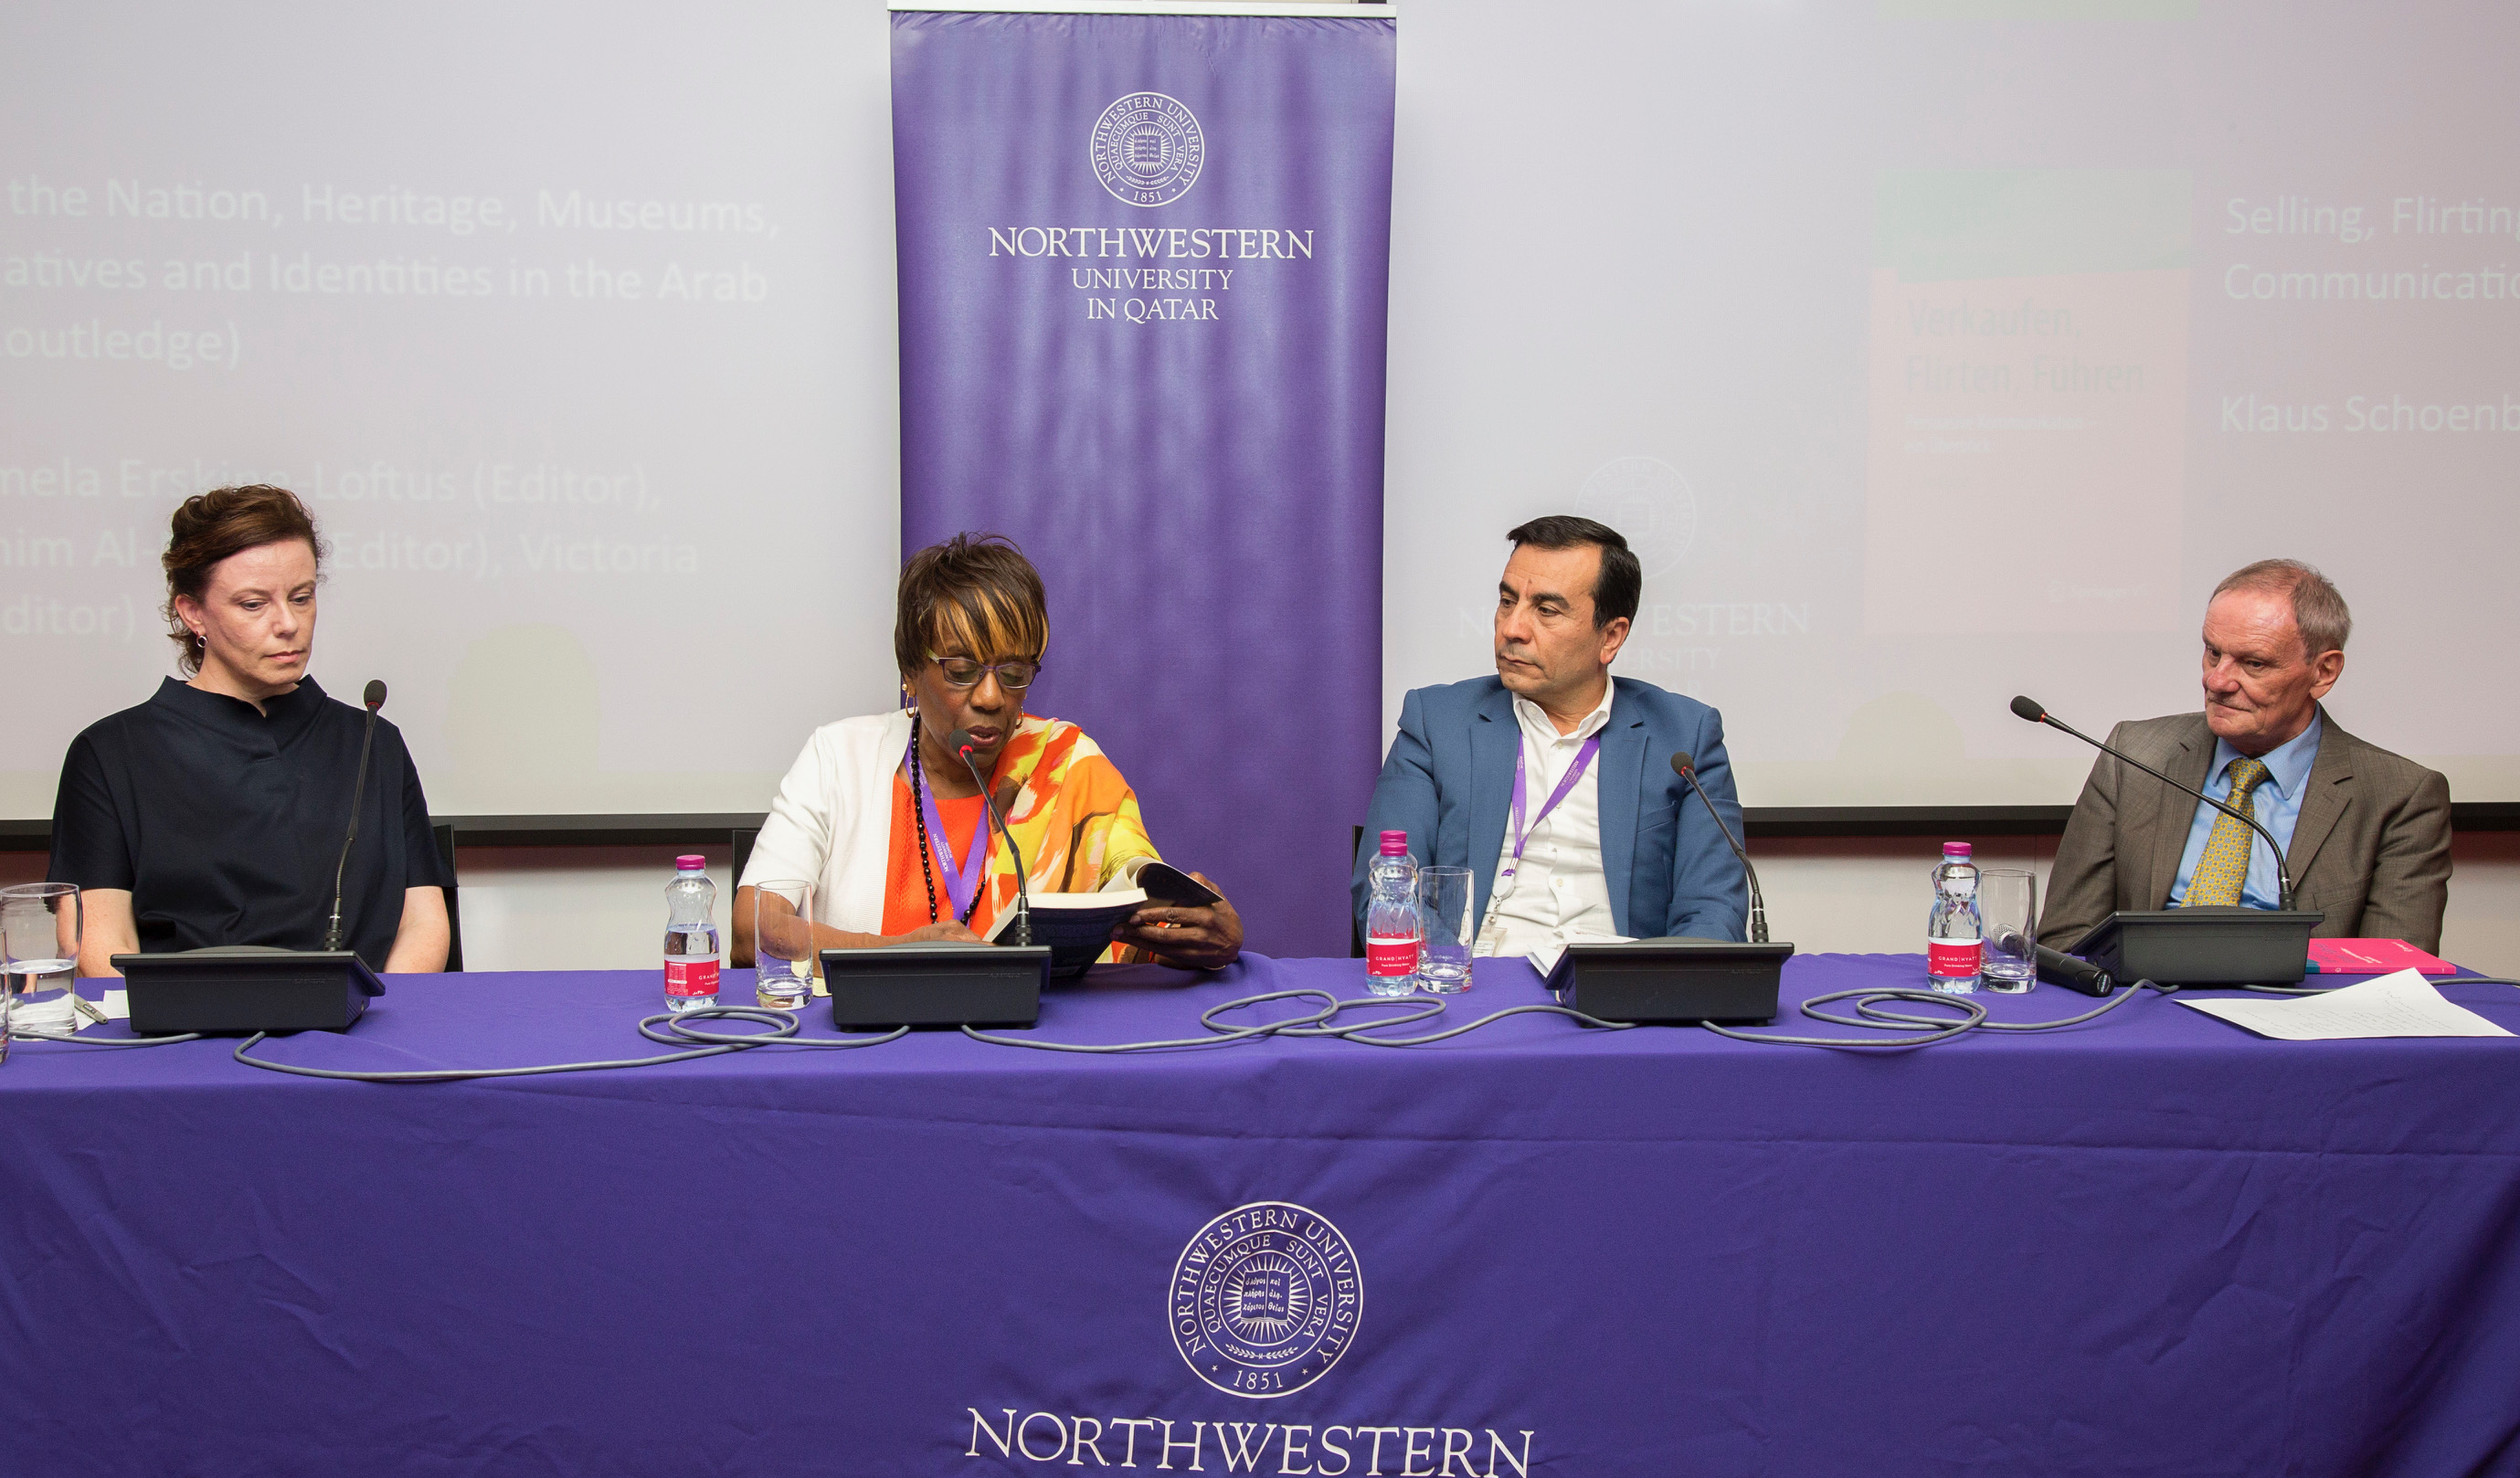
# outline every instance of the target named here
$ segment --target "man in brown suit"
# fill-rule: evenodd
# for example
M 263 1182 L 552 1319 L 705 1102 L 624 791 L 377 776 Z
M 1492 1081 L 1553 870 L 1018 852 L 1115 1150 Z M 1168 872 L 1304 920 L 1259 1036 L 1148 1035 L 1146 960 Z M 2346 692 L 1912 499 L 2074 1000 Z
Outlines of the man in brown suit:
M 2445 777 L 2349 735 L 2327 718 L 2319 702 L 2341 676 L 2351 613 L 2331 583 L 2307 563 L 2272 559 L 2245 566 L 2217 586 L 2203 623 L 2203 712 L 2119 724 L 2109 738 L 2114 747 L 2250 814 L 2283 844 L 2300 910 L 2324 913 L 2318 936 L 2397 938 L 2437 953 L 2451 872 L 2451 806 Z M 2040 940 L 2068 949 L 2112 912 L 2213 905 L 2277 906 L 2278 881 L 2267 845 L 2241 825 L 2104 754 L 2095 763 L 2057 848 Z

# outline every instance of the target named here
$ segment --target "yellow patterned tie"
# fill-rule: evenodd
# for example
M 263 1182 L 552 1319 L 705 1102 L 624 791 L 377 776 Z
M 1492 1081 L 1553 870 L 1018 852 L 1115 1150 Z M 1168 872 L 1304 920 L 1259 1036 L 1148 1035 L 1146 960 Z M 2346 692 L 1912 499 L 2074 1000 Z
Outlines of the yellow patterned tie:
M 2231 816 L 2220 813 L 2199 861 L 2183 902 L 2189 907 L 2233 906 L 2241 901 L 2256 833 Z M 2271 775 L 2268 767 L 2257 758 L 2236 757 L 2227 769 L 2232 786 L 2228 801 L 2238 812 L 2255 820 L 2254 789 Z

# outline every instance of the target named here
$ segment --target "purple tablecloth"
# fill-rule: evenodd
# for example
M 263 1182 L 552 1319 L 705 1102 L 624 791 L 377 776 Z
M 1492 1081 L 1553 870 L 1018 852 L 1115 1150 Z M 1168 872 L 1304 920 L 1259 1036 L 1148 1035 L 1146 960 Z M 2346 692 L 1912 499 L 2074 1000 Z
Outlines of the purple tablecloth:
M 2275 1044 L 2150 996 L 2085 1027 L 2027 1039 L 1977 1037 L 1897 1056 L 1747 1046 L 1689 1029 L 1603 1032 L 1535 1015 L 1415 1052 L 1288 1039 L 1121 1059 L 1023 1052 L 932 1033 L 858 1052 L 765 1051 L 641 1070 L 410 1088 L 298 1079 L 240 1066 L 222 1042 L 115 1053 L 22 1043 L 0 1072 L 0 1474 L 971 1474 L 1128 1467 L 1196 1473 L 1492 1474 L 2460 1474 L 2520 1472 L 2520 1045 L 2509 1039 Z M 632 1028 L 659 1000 L 652 972 L 400 978 L 352 1032 L 272 1042 L 270 1055 L 321 1067 L 503 1065 L 652 1053 Z M 1082 1042 L 1193 1035 L 1195 1008 L 1249 991 L 1314 984 L 1361 995 L 1355 962 L 1251 960 L 1212 983 L 1142 968 L 1053 995 L 1036 1036 Z M 1811 957 L 1791 963 L 1785 997 L 1917 978 L 1913 957 Z M 1450 1019 L 1544 998 L 1526 966 L 1487 963 Z M 1982 998 L 2003 1020 L 2067 1015 L 2091 1003 L 2047 987 L 2028 999 Z M 2453 985 L 2449 996 L 2520 1029 L 2520 991 Z M 1232 1380 L 1302 1387 L 1270 1399 L 1228 1392 Z

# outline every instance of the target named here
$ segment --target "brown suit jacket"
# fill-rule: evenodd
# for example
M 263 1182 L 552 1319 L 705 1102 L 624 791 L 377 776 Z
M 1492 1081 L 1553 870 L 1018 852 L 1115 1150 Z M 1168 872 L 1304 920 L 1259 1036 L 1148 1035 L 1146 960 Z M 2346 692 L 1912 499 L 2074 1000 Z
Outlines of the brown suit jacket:
M 2451 805 L 2446 777 L 2346 734 L 2322 709 L 2323 731 L 2286 855 L 2299 909 L 2325 913 L 2316 936 L 2401 938 L 2427 952 L 2438 952 L 2451 871 Z M 2165 908 L 2199 802 L 2104 754 L 2097 758 L 2058 845 L 2040 932 L 2041 942 L 2064 950 L 2112 913 Z M 2121 724 L 2109 736 L 2112 746 L 2200 789 L 2208 779 L 2216 741 L 2201 712 Z

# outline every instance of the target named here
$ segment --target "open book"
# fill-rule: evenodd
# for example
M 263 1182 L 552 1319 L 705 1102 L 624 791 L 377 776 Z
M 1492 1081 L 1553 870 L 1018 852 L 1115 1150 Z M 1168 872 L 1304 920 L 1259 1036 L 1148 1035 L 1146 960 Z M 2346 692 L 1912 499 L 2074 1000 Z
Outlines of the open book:
M 1030 899 L 1032 943 L 1053 947 L 1052 973 L 1061 975 L 1080 973 L 1109 949 L 1111 932 L 1139 908 L 1149 904 L 1186 908 L 1208 907 L 1220 901 L 1220 895 L 1180 870 L 1148 858 L 1133 871 L 1137 886 L 1083 893 L 1034 893 Z M 999 915 L 985 938 L 992 943 L 1013 943 L 1012 904 Z
M 1053 948 L 1052 974 L 1077 974 L 1100 959 L 1110 946 L 1112 931 L 1148 901 L 1144 889 L 1082 893 L 1034 893 L 1030 899 L 1030 942 Z M 985 938 L 992 943 L 1013 944 L 1016 908 L 1012 902 L 1000 912 Z

